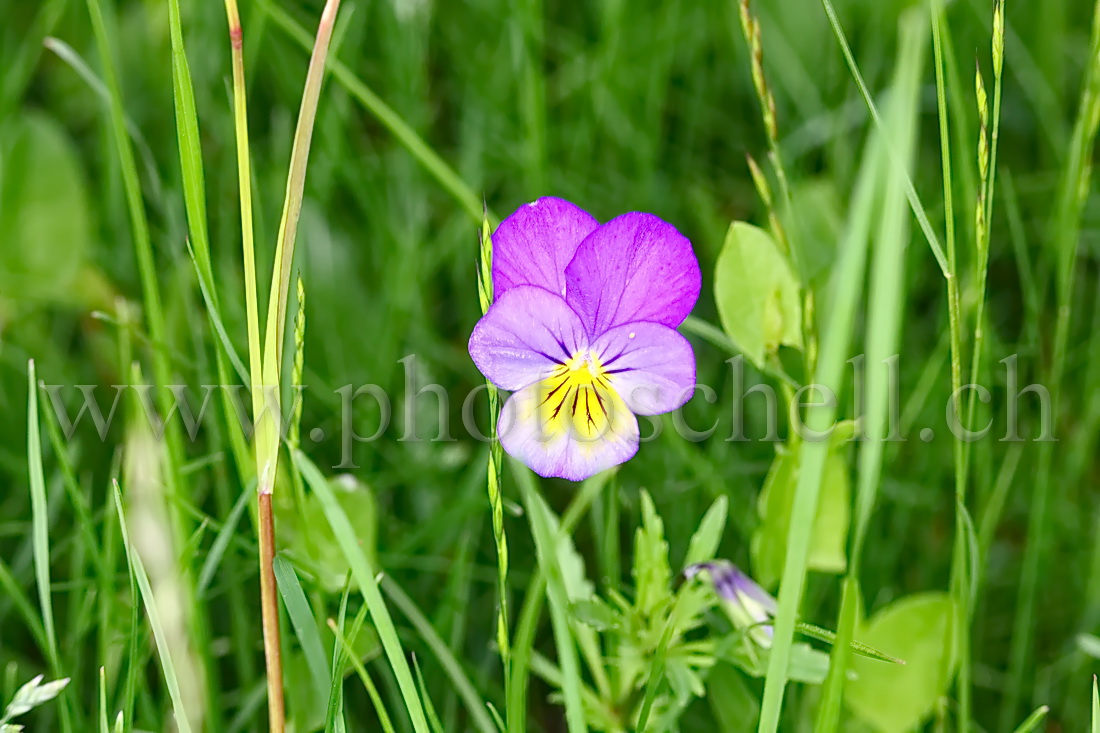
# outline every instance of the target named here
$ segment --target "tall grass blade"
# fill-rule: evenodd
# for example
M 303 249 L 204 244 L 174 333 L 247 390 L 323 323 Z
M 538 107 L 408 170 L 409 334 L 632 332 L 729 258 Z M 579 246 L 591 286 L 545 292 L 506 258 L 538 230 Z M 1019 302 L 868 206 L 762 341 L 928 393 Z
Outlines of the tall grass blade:
M 398 683 L 401 694 L 416 733 L 428 733 L 429 728 L 419 696 L 399 638 L 369 562 L 344 511 L 338 502 L 332 488 L 316 466 L 301 451 L 295 451 L 293 457 L 307 483 L 320 501 L 325 515 L 369 610 L 382 645 Z
M 904 272 L 908 233 L 908 214 L 902 177 L 913 156 L 920 75 L 923 66 L 922 41 L 927 27 L 924 16 L 911 12 L 902 17 L 900 29 L 899 53 L 889 108 L 886 112 L 887 135 L 898 153 L 896 158 L 905 168 L 890 170 L 879 203 L 880 220 L 869 278 L 870 288 L 865 352 L 867 363 L 865 408 L 861 420 L 861 434 L 866 439 L 859 444 L 859 473 L 847 574 L 838 623 L 838 639 L 832 650 L 829 673 L 819 709 L 816 730 L 823 733 L 837 730 L 855 619 L 860 611 L 858 585 L 863 550 L 881 478 L 883 451 L 889 435 L 888 416 L 891 384 L 889 362 L 898 350 L 905 287 Z
M 44 634 L 47 645 L 44 651 L 56 676 L 61 674 L 53 608 L 50 563 L 49 513 L 43 469 L 38 401 L 38 387 L 34 360 L 28 360 L 28 401 L 27 456 L 32 515 L 32 541 L 35 576 Z
M 878 111 L 852 53 L 845 34 L 830 0 L 821 0 L 827 16 L 844 56 L 850 71 L 868 108 L 875 126 L 881 135 L 885 136 L 886 132 Z M 906 197 L 943 275 L 948 277 L 948 265 L 946 256 L 937 236 L 931 226 L 926 213 L 907 171 L 904 182 Z M 886 151 L 894 168 L 904 170 L 905 168 L 897 158 L 897 152 L 887 143 Z
M 1093 149 L 1100 118 L 1100 1 L 1094 7 L 1091 42 L 1077 117 L 1070 142 L 1051 235 L 1056 248 L 1056 286 L 1057 304 L 1052 357 L 1043 382 L 1049 386 L 1052 415 L 1059 414 L 1062 380 L 1066 365 L 1081 215 L 1091 183 Z M 1002 726 L 1007 728 L 1020 704 L 1025 679 L 1033 654 L 1033 634 L 1041 579 L 1048 561 L 1050 524 L 1049 509 L 1054 480 L 1053 474 L 1054 440 L 1040 443 L 1037 473 L 1029 505 L 1028 538 L 1023 557 L 1012 642 L 1007 691 L 1002 709 Z
M 815 382 L 827 386 L 840 384 L 858 303 L 862 294 L 868 247 L 878 193 L 885 182 L 887 156 L 881 138 L 885 133 L 875 128 L 854 193 L 847 223 L 839 244 L 839 260 L 834 270 L 829 289 L 831 296 L 824 304 L 821 323 L 823 332 Z M 795 626 L 806 570 L 808 544 L 820 489 L 828 441 L 814 441 L 803 444 L 779 595 L 773 645 L 770 653 L 758 729 L 762 733 L 774 733 L 778 730 Z M 804 421 L 807 428 L 816 431 L 828 430 L 835 422 L 836 408 L 819 407 L 810 411 Z

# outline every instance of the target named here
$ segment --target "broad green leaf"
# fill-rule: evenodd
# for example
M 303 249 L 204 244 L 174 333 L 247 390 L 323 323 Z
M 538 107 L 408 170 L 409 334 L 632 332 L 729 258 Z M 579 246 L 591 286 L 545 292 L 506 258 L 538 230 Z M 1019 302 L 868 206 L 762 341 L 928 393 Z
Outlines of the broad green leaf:
M 768 355 L 776 352 L 780 345 L 802 348 L 802 317 L 799 284 L 786 258 L 773 238 L 762 229 L 742 222 L 734 222 L 730 227 L 716 264 L 715 279 L 715 296 L 722 325 L 728 335 L 755 366 L 762 369 Z
M 822 572 L 841 573 L 846 569 L 846 550 L 850 513 L 850 484 L 846 447 L 854 432 L 854 422 L 845 421 L 838 424 L 829 439 L 830 447 L 825 463 L 817 511 L 809 547 L 808 568 Z M 757 504 L 762 522 L 753 535 L 751 546 L 755 579 L 765 588 L 774 589 L 778 584 L 784 563 L 791 512 L 798 478 L 798 445 L 792 448 L 781 448 L 766 478 Z
M 792 645 L 789 659 L 788 676 L 790 680 L 810 684 L 821 684 L 827 675 L 829 663 L 829 655 L 804 642 L 797 642 Z M 756 678 L 765 678 L 770 650 L 737 642 L 720 657 L 733 664 L 750 676 Z
M 91 243 L 91 231 L 86 188 L 75 148 L 62 126 L 51 118 L 38 114 L 27 114 L 7 129 L 0 151 L 0 294 L 13 299 L 71 301 Z
M 288 550 L 296 560 L 311 570 L 325 589 L 334 593 L 342 591 L 350 571 L 350 565 L 325 517 L 322 503 L 316 493 L 308 493 L 300 512 L 294 503 L 291 491 L 276 492 L 275 512 L 279 527 L 280 545 Z M 348 474 L 328 479 L 336 499 L 351 523 L 356 536 L 372 567 L 376 567 L 377 507 L 371 488 Z
M 750 733 L 756 730 L 756 720 L 759 715 L 759 701 L 746 682 L 742 674 L 731 663 L 721 662 L 712 667 L 706 683 L 707 693 L 706 698 L 716 719 L 719 723 L 719 730 L 729 733 Z
M 789 663 L 788 676 L 793 681 L 811 684 L 822 684 L 827 676 L 829 665 L 829 654 L 819 650 L 806 643 L 799 642 L 792 645 Z
M 670 597 L 671 572 L 668 561 L 668 546 L 664 536 L 663 522 L 657 513 L 648 492 L 641 491 L 642 525 L 635 533 L 635 559 L 633 573 L 636 589 L 636 607 L 643 615 L 648 616 L 662 603 Z
M 957 607 L 947 593 L 935 592 L 908 596 L 892 603 L 863 623 L 858 637 L 862 642 L 906 661 L 906 665 L 895 665 L 858 656 L 851 658 L 850 666 L 856 677 L 848 683 L 845 701 L 855 715 L 882 733 L 901 733 L 914 729 L 931 713 L 937 700 L 946 690 L 949 680 L 945 675 L 943 657 L 950 652 L 949 628 Z

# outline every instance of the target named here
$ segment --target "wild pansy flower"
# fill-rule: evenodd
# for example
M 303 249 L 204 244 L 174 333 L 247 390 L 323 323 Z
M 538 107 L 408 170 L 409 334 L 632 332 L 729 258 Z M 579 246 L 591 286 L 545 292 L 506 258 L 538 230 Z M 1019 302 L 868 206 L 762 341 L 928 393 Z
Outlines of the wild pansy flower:
M 736 628 L 746 632 L 760 647 L 771 648 L 773 630 L 772 623 L 777 609 L 776 600 L 747 575 L 729 561 L 713 561 L 689 566 L 684 571 L 684 576 L 689 579 L 704 573 L 708 575 L 723 608 Z
M 474 328 L 469 344 L 470 355 L 481 372 L 496 386 L 513 393 L 501 410 L 499 433 L 503 448 L 540 475 L 579 481 L 632 458 L 639 448 L 639 430 L 635 415 L 659 415 L 679 408 L 691 397 L 695 383 L 695 361 L 690 343 L 675 330 L 691 311 L 700 293 L 701 273 L 690 242 L 669 223 L 647 213 L 626 213 L 602 225 L 579 207 L 561 199 L 546 197 L 521 207 L 504 221 L 492 235 L 494 304 Z

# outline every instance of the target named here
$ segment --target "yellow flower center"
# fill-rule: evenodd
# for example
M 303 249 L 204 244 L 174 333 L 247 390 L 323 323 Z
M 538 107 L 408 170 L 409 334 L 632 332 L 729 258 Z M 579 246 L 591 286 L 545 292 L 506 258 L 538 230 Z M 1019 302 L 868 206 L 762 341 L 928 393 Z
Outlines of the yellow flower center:
M 607 437 L 626 415 L 630 414 L 627 406 L 612 387 L 612 376 L 603 366 L 595 355 L 583 350 L 556 367 L 551 375 L 539 383 L 538 417 L 540 424 L 546 425 L 547 439 L 566 433 L 580 442 L 594 442 Z

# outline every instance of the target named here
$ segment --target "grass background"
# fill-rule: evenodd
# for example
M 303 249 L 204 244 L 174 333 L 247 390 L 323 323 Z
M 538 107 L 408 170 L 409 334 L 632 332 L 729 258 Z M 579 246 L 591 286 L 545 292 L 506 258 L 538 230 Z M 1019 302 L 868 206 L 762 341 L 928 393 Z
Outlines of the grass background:
M 319 109 L 297 257 L 308 296 L 303 435 L 318 426 L 331 437 L 304 447 L 322 468 L 340 462 L 338 387 L 376 383 L 394 398 L 394 423 L 384 440 L 355 447 L 355 472 L 376 497 L 378 561 L 452 649 L 481 697 L 501 708 L 504 697 L 494 640 L 495 555 L 484 491 L 485 447 L 464 435 L 455 398 L 449 428 L 456 442 L 404 441 L 406 371 L 399 359 L 415 353 L 419 379 L 463 397 L 481 381 L 464 348 L 479 313 L 475 274 L 480 198 L 499 214 L 546 192 L 572 199 L 604 221 L 625 210 L 651 211 L 676 224 L 693 242 L 704 269 L 704 291 L 695 315 L 717 323 L 711 270 L 731 218 L 765 222 L 744 158 L 767 150 L 736 2 L 597 3 L 376 1 L 344 2 L 333 50 L 355 84 L 373 91 L 462 178 L 474 200 L 457 201 L 339 78 L 328 78 Z M 969 509 L 988 541 L 973 626 L 974 715 L 984 730 L 1006 730 L 1038 704 L 1050 704 L 1049 730 L 1083 730 L 1090 673 L 1098 670 L 1077 635 L 1100 632 L 1100 500 L 1094 455 L 1100 418 L 1100 308 L 1095 207 L 1086 204 L 1079 232 L 1060 230 L 1056 213 L 1089 46 L 1088 2 L 1007 4 L 1004 94 L 980 381 L 992 390 L 992 436 L 973 445 Z M 117 295 L 143 307 L 122 177 L 104 100 L 80 73 L 41 43 L 46 34 L 61 40 L 101 78 L 88 10 L 80 1 L 0 2 L 0 147 L 7 153 L 27 118 L 48 119 L 76 166 L 74 190 L 2 191 L 0 219 L 16 205 L 31 213 L 19 239 L 0 231 L 0 405 L 8 417 L 0 428 L 0 556 L 7 583 L 0 593 L 0 672 L 7 687 L 51 666 L 74 680 L 62 703 L 31 719 L 31 730 L 92 729 L 102 664 L 113 711 L 134 684 L 139 728 L 162 730 L 169 708 L 146 625 L 131 633 L 135 609 L 110 488 L 127 437 L 120 422 L 104 442 L 86 424 L 69 445 L 71 470 L 47 441 L 44 468 L 57 659 L 19 607 L 38 613 L 26 447 L 27 358 L 47 384 L 121 384 L 131 375 L 119 345 L 129 342 L 149 374 L 147 336 L 92 311 L 115 313 Z M 955 523 L 952 450 L 943 415 L 950 388 L 947 289 L 916 227 L 905 255 L 900 374 L 905 443 L 888 445 L 861 576 L 869 610 L 907 592 L 947 588 Z M 830 269 L 870 126 L 867 111 L 820 6 L 756 2 L 800 236 Z M 103 5 L 128 117 L 138 135 L 138 168 L 167 323 L 165 348 L 175 382 L 215 384 L 215 344 L 189 254 L 173 108 L 167 4 L 129 0 Z M 732 511 L 721 554 L 746 566 L 758 491 L 775 451 L 769 442 L 724 442 L 734 427 L 728 354 L 696 338 L 699 380 L 716 388 L 716 406 L 697 398 L 686 411 L 690 424 L 720 423 L 715 439 L 692 445 L 665 433 L 619 473 L 620 533 L 608 539 L 601 509 L 575 533 L 594 578 L 621 584 L 643 487 L 653 495 L 676 559 L 714 497 L 728 496 Z M 243 2 L 259 268 L 269 272 L 290 147 L 308 55 L 283 18 L 313 30 L 321 2 L 260 0 Z M 244 318 L 228 43 L 222 3 L 204 1 L 182 7 L 205 162 L 212 262 L 226 330 L 243 354 Z M 191 607 L 209 635 L 195 646 L 211 676 L 210 729 L 258 730 L 264 713 L 254 532 L 246 516 L 229 537 L 208 592 Z M 963 305 L 972 312 L 978 120 L 971 75 L 975 56 L 989 86 L 990 6 L 959 0 L 946 9 L 954 187 Z M 186 446 L 180 510 L 194 534 L 184 564 L 197 576 L 243 487 L 212 403 L 208 428 Z M 880 105 L 895 65 L 899 17 L 909 2 L 836 2 L 862 75 Z M 1037 443 L 1001 443 L 1007 418 L 1002 357 L 1019 354 L 1020 386 L 1061 373 L 1049 473 Z M 933 65 L 925 61 L 912 178 L 937 232 L 944 231 L 943 190 Z M 468 719 L 420 632 L 398 615 L 406 646 L 416 653 L 446 730 L 461 729 Z M 1066 235 L 1077 252 L 1066 353 L 1055 350 L 1060 246 Z M 506 512 L 512 559 L 510 580 L 518 596 L 537 566 L 526 522 Z M 1037 603 L 1024 620 L 1034 639 L 1013 648 L 1022 566 L 1029 541 L 1038 559 Z M 835 577 L 812 575 L 802 614 L 820 621 L 835 619 L 839 595 Z M 532 680 L 528 714 L 533 729 L 559 730 L 561 711 Z M 374 729 L 374 713 L 361 686 L 348 683 L 349 729 Z M 1033 487 L 1048 475 L 1051 493 L 1036 547 Z M 797 730 L 814 693 L 790 695 L 783 729 Z M 1039 434 L 1038 401 L 1028 394 L 1020 402 L 1021 435 Z M 370 665 L 392 712 L 402 707 L 383 660 Z M 560 512 L 577 490 L 563 482 L 543 482 L 543 494 Z M 340 596 L 309 589 L 318 618 L 336 615 Z M 427 397 L 417 402 L 421 436 L 435 435 L 435 405 Z M 699 703 L 684 718 L 684 730 L 713 728 L 710 708 Z M 372 433 L 379 417 L 369 407 L 356 411 L 359 435 Z M 552 655 L 549 622 L 543 618 L 537 646 Z M 764 416 L 748 409 L 748 433 L 760 435 Z M 31 164 L 3 155 L 3 175 Z M 505 497 L 518 503 L 519 490 L 506 476 Z M 923 426 L 939 433 L 930 443 L 915 438 Z M 1015 652 L 1022 673 L 1015 682 L 1008 663 Z M 123 663 L 134 638 L 135 665 Z

